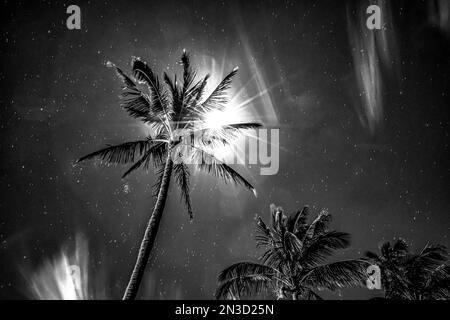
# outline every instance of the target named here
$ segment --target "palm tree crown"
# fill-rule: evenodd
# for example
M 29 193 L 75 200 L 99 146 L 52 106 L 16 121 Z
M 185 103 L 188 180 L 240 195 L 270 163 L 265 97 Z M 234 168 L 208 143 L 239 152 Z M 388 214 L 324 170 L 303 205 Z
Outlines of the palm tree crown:
M 220 144 L 231 144 L 246 129 L 259 128 L 261 124 L 254 122 L 226 123 L 219 127 L 210 128 L 207 121 L 207 115 L 211 112 L 223 111 L 229 101 L 227 91 L 230 87 L 232 79 L 239 69 L 233 69 L 217 86 L 209 95 L 205 97 L 205 88 L 210 75 L 196 81 L 196 72 L 191 68 L 189 55 L 184 49 L 181 60 L 183 68 L 183 78 L 180 83 L 175 76 L 173 80 L 164 72 L 165 87 L 151 69 L 147 63 L 136 57 L 132 59 L 132 76 L 128 76 L 118 67 L 111 62 L 106 63 L 108 67 L 114 68 L 122 81 L 121 107 L 127 111 L 129 115 L 149 125 L 151 132 L 146 138 L 116 145 L 111 145 L 82 157 L 78 162 L 94 158 L 98 158 L 109 164 L 133 164 L 123 175 L 122 179 L 139 168 L 147 169 L 153 164 L 160 180 L 167 157 L 171 157 L 174 162 L 173 171 L 189 215 L 192 219 L 192 208 L 189 193 L 189 183 L 190 171 L 188 165 L 192 164 L 198 169 L 243 186 L 255 192 L 254 187 L 238 173 L 214 155 L 214 147 Z M 146 87 L 148 92 L 141 90 L 140 85 Z M 156 186 L 158 191 L 160 181 Z
M 411 253 L 409 246 L 405 240 L 401 239 L 397 239 L 393 244 L 386 242 L 380 246 L 380 255 L 373 252 L 366 252 L 366 256 L 371 262 L 376 264 L 380 267 L 381 273 L 381 281 L 385 294 L 385 298 L 390 299 L 423 300 L 450 299 L 450 275 L 449 254 L 446 247 L 442 245 L 432 245 L 428 244 L 418 253 Z
M 258 215 L 256 219 L 256 238 L 257 246 L 266 249 L 261 257 L 262 263 L 243 262 L 235 264 L 222 271 L 219 275 L 219 287 L 216 293 L 216 298 L 236 298 L 242 295 L 257 295 L 265 291 L 273 294 L 279 299 L 291 298 L 316 299 L 322 299 L 315 291 L 323 289 L 335 290 L 347 286 L 361 284 L 365 277 L 365 268 L 369 264 L 361 260 L 348 260 L 326 263 L 328 257 L 338 249 L 346 249 L 350 244 L 350 234 L 327 229 L 332 216 L 327 212 L 323 210 L 311 224 L 307 223 L 309 209 L 306 207 L 292 215 L 286 216 L 281 208 L 271 205 L 272 225 L 270 229 Z

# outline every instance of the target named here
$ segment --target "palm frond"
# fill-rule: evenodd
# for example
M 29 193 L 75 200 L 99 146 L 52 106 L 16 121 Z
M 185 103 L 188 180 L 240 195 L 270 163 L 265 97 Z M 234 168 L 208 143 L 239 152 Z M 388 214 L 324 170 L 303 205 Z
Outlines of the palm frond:
M 136 162 L 123 174 L 121 178 L 123 179 L 129 175 L 131 173 L 139 168 L 145 163 L 146 163 L 151 156 L 151 152 L 149 151 L 148 151 Z
M 306 247 L 303 251 L 300 259 L 300 263 L 305 266 L 310 268 L 314 267 L 323 262 L 338 249 L 344 249 L 350 247 L 350 236 L 348 233 L 335 231 L 329 231 L 313 239 Z
M 293 261 L 297 260 L 297 258 L 301 256 L 303 247 L 303 243 L 292 233 L 288 231 L 287 230 L 284 234 L 283 242 L 285 251 L 286 251 L 287 255 L 291 261 Z
M 168 86 L 170 90 L 172 98 L 171 103 L 171 108 L 174 114 L 174 120 L 177 121 L 180 119 L 181 111 L 183 107 L 183 94 L 180 88 L 179 88 L 176 75 L 175 74 L 173 82 L 165 71 L 164 74 L 164 80 Z
M 220 129 L 225 130 L 239 130 L 254 129 L 262 127 L 262 124 L 257 122 L 247 122 L 245 123 L 241 123 L 227 124 L 225 125 Z
M 272 220 L 272 227 L 276 235 L 277 234 L 281 240 L 286 230 L 286 226 L 285 226 L 287 218 L 282 207 L 278 206 L 278 207 L 271 203 L 270 207 Z
M 444 262 L 449 258 L 449 252 L 447 251 L 447 247 L 444 245 L 439 244 L 433 245 L 427 244 L 421 252 L 419 256 L 424 257 L 430 260 L 431 260 L 443 263 Z
M 88 159 L 98 158 L 110 164 L 126 164 L 134 162 L 136 154 L 140 156 L 146 152 L 150 148 L 153 143 L 152 139 L 148 138 L 149 139 L 134 141 L 112 146 L 112 144 L 104 148 L 84 156 L 77 160 L 77 162 L 81 162 Z
M 273 243 L 272 233 L 271 232 L 260 216 L 256 216 L 256 232 L 255 239 L 257 243 L 257 247 L 266 247 L 264 248 L 270 247 Z
M 446 300 L 450 300 L 450 265 L 443 264 L 435 269 L 432 274 L 431 273 L 426 282 L 422 291 L 422 294 L 426 296 L 426 298 L 435 300 L 439 299 Z
M 146 171 L 149 166 L 150 160 L 153 159 L 153 166 L 157 167 L 162 164 L 165 158 L 166 154 L 167 147 L 166 143 L 161 142 L 157 142 L 151 146 L 141 158 L 135 163 L 122 175 L 122 179 L 124 178 L 137 169 L 143 167 Z
M 152 113 L 150 111 L 150 104 L 149 97 L 142 92 L 136 85 L 134 81 L 124 73 L 121 69 L 111 62 L 106 63 L 108 67 L 115 69 L 116 73 L 122 81 L 122 92 L 120 96 L 121 101 L 120 106 L 127 111 L 129 115 L 133 117 L 141 120 L 145 122 L 156 122 L 157 118 L 152 117 Z
M 302 214 L 302 210 L 299 210 L 294 213 L 289 215 L 288 217 L 287 226 L 287 230 L 295 234 L 295 225 L 297 221 L 301 215 Z
M 183 68 L 183 91 L 182 89 L 183 98 L 185 98 L 186 94 L 191 87 L 194 81 L 196 74 L 191 67 L 190 63 L 190 59 L 189 55 L 186 50 L 183 50 L 183 55 L 182 53 L 181 61 Z
M 249 122 L 245 123 L 241 123 L 227 124 L 220 127 L 211 129 L 207 128 L 203 130 L 205 135 L 207 136 L 209 140 L 208 142 L 214 144 L 212 145 L 217 145 L 217 141 L 221 145 L 230 145 L 234 143 L 239 136 L 245 135 L 245 131 L 262 127 L 262 124 L 255 122 Z
M 184 94 L 184 107 L 187 108 L 182 110 L 188 114 L 194 119 L 197 120 L 201 114 L 197 108 L 198 105 L 200 105 L 200 102 L 203 97 L 205 88 L 207 84 L 208 80 L 210 76 L 208 73 L 207 75 L 193 85 L 190 86 Z
M 189 169 L 186 164 L 182 163 L 178 163 L 174 165 L 173 171 L 176 178 L 176 181 L 180 189 L 181 195 L 182 200 L 183 200 L 189 215 L 190 220 L 193 221 L 193 215 L 190 197 L 190 174 Z
M 191 103 L 189 104 L 191 108 L 195 108 L 197 104 L 203 97 L 207 83 L 209 79 L 210 75 L 208 73 L 207 75 L 188 91 L 187 95 L 192 95 L 193 99 Z
M 198 167 L 202 170 L 208 173 L 220 178 L 225 181 L 231 181 L 235 184 L 244 186 L 255 194 L 256 194 L 255 188 L 243 177 L 237 172 L 225 163 L 221 163 L 218 161 L 213 162 L 215 163 L 209 164 L 199 164 Z
M 272 281 L 274 281 L 277 273 L 274 269 L 264 265 L 248 262 L 240 262 L 229 267 L 222 271 L 218 276 L 219 286 L 215 294 L 217 299 L 224 298 L 230 295 L 236 296 L 247 295 L 257 295 L 265 291 L 270 290 Z
M 225 106 L 228 101 L 227 91 L 231 86 L 232 78 L 238 73 L 238 68 L 235 68 L 224 78 L 208 97 L 205 101 L 201 103 L 202 107 L 206 110 L 222 110 Z
M 288 264 L 288 260 L 283 245 L 284 244 L 280 241 L 275 243 L 274 242 L 273 246 L 264 252 L 260 259 L 266 265 L 281 271 Z
M 161 166 L 165 163 L 169 148 L 167 143 L 159 142 L 157 142 L 151 149 L 152 162 L 155 169 Z M 145 168 L 149 168 L 147 164 Z
M 132 66 L 133 74 L 136 79 L 139 83 L 143 83 L 148 85 L 150 92 L 151 104 L 150 106 L 153 113 L 161 118 L 165 116 L 169 121 L 170 117 L 170 113 L 167 95 L 159 81 L 158 76 L 153 73 L 153 72 L 146 62 L 142 61 L 137 57 L 133 57 L 132 62 Z
M 222 161 L 218 159 L 213 155 L 200 148 L 196 147 L 193 150 L 191 155 L 194 163 L 198 169 L 222 179 L 223 181 L 227 182 L 231 181 L 237 185 L 241 185 L 245 187 L 251 191 L 256 195 L 256 191 L 254 187 L 243 177 L 237 172 L 229 166 Z
M 182 97 L 181 102 L 181 107 L 176 114 L 176 118 L 175 119 L 177 123 L 176 128 L 180 128 L 184 129 L 193 130 L 196 126 L 201 120 L 203 113 L 196 107 L 199 105 L 199 101 L 202 99 L 209 75 L 206 75 L 203 79 L 199 81 L 195 84 L 188 88 L 186 92 L 183 92 L 179 95 Z
M 179 95 L 179 91 L 177 87 L 177 79 L 175 74 L 173 82 L 169 75 L 165 72 L 164 73 L 164 81 L 168 86 L 171 92 L 173 97 L 177 97 Z
M 409 257 L 405 262 L 405 268 L 408 278 L 412 279 L 412 280 L 416 279 L 427 278 L 431 274 L 448 259 L 448 253 L 445 246 L 441 245 L 428 245 L 418 254 L 414 254 Z
M 325 231 L 331 219 L 331 215 L 326 210 L 322 210 L 319 214 L 317 218 L 311 224 L 307 230 L 305 236 L 305 240 L 310 240 L 315 236 L 320 234 Z
M 303 209 L 298 211 L 293 214 L 290 214 L 287 218 L 285 225 L 286 225 L 286 230 L 287 230 L 294 234 L 297 238 L 301 239 L 305 239 L 304 238 L 305 233 L 308 228 L 308 225 L 306 224 L 306 220 L 308 216 L 309 211 L 309 207 L 304 207 Z
M 360 260 L 345 260 L 327 264 L 325 265 L 318 266 L 310 270 L 300 281 L 299 285 L 306 285 L 311 288 L 325 288 L 332 291 L 349 286 L 361 285 L 367 276 L 365 271 L 367 267 L 367 262 Z
M 122 175 L 122 180 L 131 173 L 138 169 L 142 167 L 147 171 L 150 165 L 150 160 L 152 160 L 153 166 L 156 168 L 162 165 L 165 160 L 167 153 L 168 147 L 166 142 L 159 141 L 161 139 L 165 138 L 164 134 L 158 133 L 155 139 L 158 140 L 153 142 L 153 143 L 139 160 L 135 163 Z
M 281 219 L 280 217 L 282 216 L 283 209 L 280 207 L 272 203 L 270 206 L 270 210 L 272 226 L 273 229 L 278 229 L 278 224 Z
M 296 218 L 294 224 L 293 233 L 297 235 L 300 239 L 301 238 L 303 234 L 304 237 L 304 232 L 306 232 L 306 227 L 307 219 L 309 215 L 309 207 L 305 206 L 301 211 L 297 213 Z

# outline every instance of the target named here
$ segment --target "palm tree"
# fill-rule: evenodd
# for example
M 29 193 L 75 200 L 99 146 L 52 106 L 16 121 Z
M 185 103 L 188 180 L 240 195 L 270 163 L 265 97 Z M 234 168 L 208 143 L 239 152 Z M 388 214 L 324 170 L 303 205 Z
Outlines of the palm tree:
M 135 298 L 153 247 L 167 197 L 171 177 L 172 173 L 181 192 L 181 197 L 192 220 L 193 216 L 189 189 L 190 167 L 201 170 L 227 181 L 242 185 L 255 193 L 252 185 L 238 173 L 214 155 L 214 150 L 219 144 L 226 145 L 232 143 L 238 137 L 243 134 L 243 130 L 256 128 L 261 125 L 255 122 L 239 123 L 212 124 L 208 122 L 208 115 L 214 112 L 224 112 L 228 101 L 227 91 L 230 87 L 232 79 L 237 74 L 237 67 L 230 72 L 206 98 L 205 89 L 209 75 L 196 81 L 196 72 L 191 68 L 189 56 L 184 49 L 181 60 L 183 75 L 182 83 L 178 82 L 176 76 L 172 79 L 164 72 L 164 85 L 153 72 L 147 63 L 138 58 L 132 58 L 132 76 L 128 76 L 119 68 L 109 61 L 106 66 L 114 68 L 122 82 L 121 106 L 133 117 L 149 125 L 151 133 L 143 139 L 109 146 L 80 158 L 79 162 L 96 157 L 109 164 L 133 164 L 123 175 L 122 178 L 139 168 L 147 169 L 153 164 L 157 172 L 156 201 L 141 243 L 136 263 L 123 298 L 127 300 Z M 148 94 L 140 86 L 146 86 Z
M 427 300 L 446 299 L 450 299 L 450 274 L 449 255 L 446 247 L 442 245 L 432 245 L 428 244 L 418 253 L 410 253 L 408 244 L 402 239 L 397 239 L 392 246 L 388 241 L 381 245 L 379 255 L 372 252 L 366 252 L 366 256 L 371 262 L 376 264 L 380 267 L 381 273 L 381 281 L 386 299 Z
M 384 243 L 379 247 L 380 255 L 369 251 L 364 254 L 368 259 L 368 260 L 375 264 L 380 268 L 381 274 L 381 283 L 385 293 L 385 297 L 389 299 L 394 299 L 398 298 L 399 288 L 404 287 L 404 276 L 401 267 L 404 262 L 406 257 L 408 254 L 408 244 L 402 239 L 398 239 L 392 245 L 389 241 Z
M 271 204 L 272 228 L 267 227 L 261 217 L 256 216 L 256 237 L 257 246 L 266 249 L 260 258 L 263 263 L 243 262 L 237 263 L 223 270 L 218 276 L 219 286 L 216 292 L 216 298 L 237 298 L 243 295 L 258 295 L 262 293 L 272 293 L 279 299 L 321 299 L 316 290 L 327 289 L 332 291 L 347 286 L 362 284 L 366 276 L 365 269 L 368 265 L 367 261 L 359 260 L 348 260 L 326 263 L 329 256 L 339 249 L 344 249 L 350 246 L 350 234 L 327 229 L 332 217 L 327 211 L 322 211 L 312 223 L 308 224 L 307 219 L 309 211 L 308 207 L 288 216 L 284 215 L 284 210 Z

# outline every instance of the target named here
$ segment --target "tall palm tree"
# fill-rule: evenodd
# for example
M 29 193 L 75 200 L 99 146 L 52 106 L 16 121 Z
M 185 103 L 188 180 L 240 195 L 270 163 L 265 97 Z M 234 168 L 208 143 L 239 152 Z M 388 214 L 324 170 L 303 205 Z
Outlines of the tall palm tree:
M 327 229 L 332 216 L 327 212 L 323 210 L 312 223 L 308 224 L 307 219 L 309 211 L 308 206 L 293 214 L 286 216 L 281 208 L 271 205 L 272 225 L 270 229 L 258 215 L 256 219 L 256 237 L 257 246 L 266 249 L 260 258 L 263 263 L 243 262 L 237 263 L 223 270 L 218 276 L 219 286 L 216 292 L 216 298 L 237 298 L 243 295 L 258 295 L 262 293 L 272 293 L 279 299 L 321 299 L 316 290 L 327 289 L 332 291 L 347 286 L 362 284 L 366 276 L 365 270 L 369 263 L 362 260 L 348 260 L 326 263 L 329 256 L 339 249 L 344 249 L 350 246 L 350 234 Z
M 418 253 L 411 253 L 408 245 L 404 239 L 398 239 L 393 244 L 386 242 L 381 245 L 379 255 L 372 252 L 366 252 L 366 256 L 371 262 L 376 264 L 380 267 L 381 273 L 381 281 L 386 299 L 427 300 L 446 299 L 450 299 L 450 273 L 449 254 L 446 247 L 442 245 L 432 245 L 428 244 Z
M 128 76 L 119 68 L 109 61 L 106 65 L 115 69 L 122 82 L 121 106 L 133 117 L 149 125 L 151 133 L 143 139 L 107 147 L 82 157 L 78 161 L 97 158 L 110 164 L 133 164 L 123 175 L 122 178 L 139 168 L 148 169 L 152 163 L 157 171 L 156 200 L 139 251 L 136 263 L 124 295 L 123 299 L 134 299 L 136 295 L 145 270 L 146 265 L 153 247 L 168 193 L 171 176 L 173 175 L 181 192 L 181 197 L 192 220 L 192 210 L 189 189 L 190 167 L 201 170 L 227 181 L 231 181 L 255 192 L 253 186 L 237 172 L 214 155 L 215 147 L 232 143 L 237 137 L 244 134 L 243 130 L 256 128 L 261 125 L 255 122 L 215 124 L 208 123 L 208 115 L 214 112 L 224 112 L 228 101 L 227 91 L 230 87 L 232 79 L 237 74 L 237 68 L 231 71 L 207 97 L 204 90 L 210 75 L 196 81 L 196 72 L 191 68 L 189 56 L 184 50 L 180 61 L 184 69 L 181 84 L 176 77 L 172 80 L 165 72 L 163 84 L 147 63 L 138 58 L 132 58 L 132 75 Z M 146 87 L 145 92 L 142 86 Z

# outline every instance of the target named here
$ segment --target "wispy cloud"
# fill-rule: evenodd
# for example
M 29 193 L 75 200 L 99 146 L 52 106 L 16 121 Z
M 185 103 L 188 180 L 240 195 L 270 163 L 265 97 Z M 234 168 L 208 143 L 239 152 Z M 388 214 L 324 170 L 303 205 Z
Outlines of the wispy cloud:
M 446 0 L 437 0 L 435 1 L 428 1 L 428 7 L 429 21 L 431 25 L 438 27 L 441 31 L 447 35 L 450 35 L 450 1 Z
M 393 22 L 391 8 L 388 1 L 379 0 L 375 3 L 381 8 L 381 30 L 369 30 L 366 25 L 366 21 L 369 16 L 366 12 L 369 2 L 358 2 L 358 8 L 347 8 L 348 34 L 352 52 L 354 71 L 357 83 L 359 101 L 355 101 L 357 111 L 362 124 L 373 134 L 381 125 L 383 118 L 383 72 L 396 73 L 395 62 L 398 56 L 396 44 L 396 34 Z

